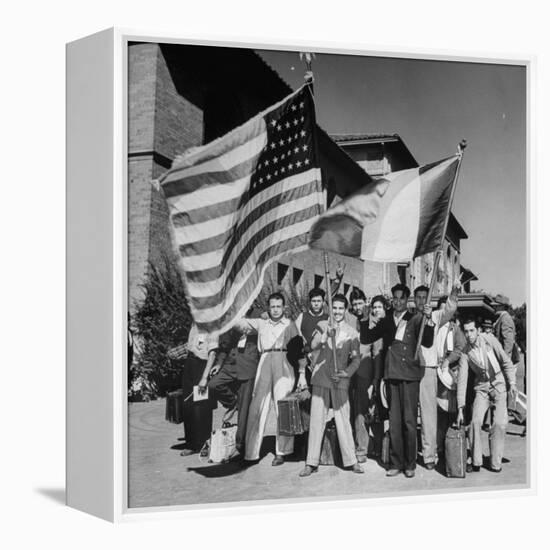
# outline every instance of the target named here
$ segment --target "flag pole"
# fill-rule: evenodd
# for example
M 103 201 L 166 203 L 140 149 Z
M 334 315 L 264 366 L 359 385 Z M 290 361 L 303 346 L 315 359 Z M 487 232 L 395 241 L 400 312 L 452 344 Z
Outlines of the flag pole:
M 437 271 L 442 254 L 447 231 L 448 224 L 455 192 L 463 157 L 463 153 L 468 143 L 464 139 L 459 143 L 457 155 L 459 159 L 457 168 L 453 182 L 443 230 L 440 244 L 435 255 L 428 294 L 426 303 L 430 305 L 437 275 Z M 415 353 L 415 358 L 418 359 L 426 322 L 426 317 L 423 315 Z
M 329 311 L 329 319 L 330 327 L 334 327 L 334 320 L 332 300 L 332 291 L 330 279 L 329 261 L 327 252 L 323 251 L 324 266 L 327 292 L 327 299 Z M 314 54 L 309 52 L 300 52 L 300 59 L 305 59 L 306 71 L 304 79 L 313 99 L 314 95 L 312 61 Z M 313 128 L 312 138 L 317 164 L 319 164 L 319 155 L 317 138 L 316 133 L 316 122 L 315 109 L 314 107 Z M 331 334 L 332 351 L 334 368 L 336 374 L 339 370 L 337 362 L 335 332 Z M 325 203 L 325 209 L 328 207 Z

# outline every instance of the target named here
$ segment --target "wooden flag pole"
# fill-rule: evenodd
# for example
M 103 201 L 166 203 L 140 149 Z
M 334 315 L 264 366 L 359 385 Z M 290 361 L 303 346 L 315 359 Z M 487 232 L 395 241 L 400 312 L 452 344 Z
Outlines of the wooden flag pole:
M 327 297 L 329 312 L 329 326 L 335 328 L 332 301 L 332 290 L 331 286 L 328 256 L 327 252 L 323 251 L 324 264 L 327 293 Z M 306 68 L 306 72 L 304 77 L 307 85 L 313 97 L 314 97 L 312 62 L 315 54 L 308 52 L 300 52 L 300 59 L 305 59 Z M 336 347 L 336 341 L 335 332 L 332 332 L 331 337 L 332 351 L 333 357 L 334 371 L 336 374 L 339 370 L 337 362 Z M 319 165 L 319 156 L 316 132 L 316 117 L 314 117 L 313 124 L 313 133 L 312 138 L 314 146 L 317 163 Z M 324 208 L 327 208 L 326 203 Z
M 459 157 L 459 161 L 453 182 L 442 235 L 440 245 L 436 252 L 432 272 L 429 290 L 426 303 L 430 305 L 433 292 L 439 264 L 441 258 L 449 220 L 453 201 L 464 151 L 467 145 L 466 140 L 463 140 L 459 143 L 457 156 Z M 419 355 L 427 317 L 423 316 L 415 353 L 415 358 L 418 359 Z

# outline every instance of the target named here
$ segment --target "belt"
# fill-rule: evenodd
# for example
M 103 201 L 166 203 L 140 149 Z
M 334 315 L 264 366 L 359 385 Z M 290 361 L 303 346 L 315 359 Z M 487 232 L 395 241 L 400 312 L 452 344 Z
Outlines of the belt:
M 275 352 L 285 352 L 288 350 L 285 348 L 271 348 L 269 349 L 263 350 L 262 353 Z

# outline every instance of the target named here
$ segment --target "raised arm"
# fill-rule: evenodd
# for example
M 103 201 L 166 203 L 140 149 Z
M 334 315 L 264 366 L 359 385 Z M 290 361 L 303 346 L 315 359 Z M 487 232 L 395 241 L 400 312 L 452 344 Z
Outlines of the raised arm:
M 460 278 L 456 278 L 454 282 L 451 292 L 449 295 L 442 311 L 441 317 L 439 322 L 439 326 L 442 326 L 453 318 L 457 310 L 458 306 L 458 294 L 461 288 L 461 283 Z
M 243 318 L 238 320 L 237 320 L 233 327 L 241 333 L 257 333 L 259 325 L 259 319 L 249 319 Z

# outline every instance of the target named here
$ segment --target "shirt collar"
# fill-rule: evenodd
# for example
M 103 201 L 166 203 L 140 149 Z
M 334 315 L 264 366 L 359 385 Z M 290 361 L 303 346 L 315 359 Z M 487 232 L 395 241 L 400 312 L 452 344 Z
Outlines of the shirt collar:
M 283 316 L 277 320 L 274 320 L 270 317 L 268 317 L 268 321 L 271 325 L 275 326 L 279 324 L 285 323 L 286 319 L 283 314 Z

